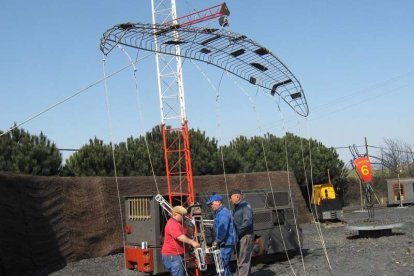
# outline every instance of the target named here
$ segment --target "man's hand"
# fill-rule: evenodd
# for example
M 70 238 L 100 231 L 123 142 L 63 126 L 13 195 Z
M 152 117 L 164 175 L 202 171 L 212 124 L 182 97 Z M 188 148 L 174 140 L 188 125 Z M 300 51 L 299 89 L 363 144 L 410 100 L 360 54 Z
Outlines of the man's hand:
M 200 246 L 200 245 L 197 241 L 193 240 L 186 236 L 186 235 L 183 234 L 178 237 L 177 236 L 177 240 L 178 240 L 185 243 L 190 245 L 194 247 L 195 248 L 201 247 Z
M 212 243 L 212 247 L 217 248 L 219 247 L 217 241 L 215 241 Z
M 200 244 L 196 241 L 194 239 L 191 245 L 195 248 L 199 248 L 200 246 Z

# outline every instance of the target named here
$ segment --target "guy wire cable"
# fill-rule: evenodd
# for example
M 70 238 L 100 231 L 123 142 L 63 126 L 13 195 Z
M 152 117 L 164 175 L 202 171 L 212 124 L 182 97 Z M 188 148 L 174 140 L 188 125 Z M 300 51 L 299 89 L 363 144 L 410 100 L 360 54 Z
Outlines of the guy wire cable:
M 285 119 L 283 115 L 283 113 L 280 108 L 280 103 L 279 101 L 278 106 L 282 121 L 285 135 L 284 141 L 285 149 L 286 167 L 288 180 L 289 194 L 292 206 L 293 207 L 294 205 L 293 199 L 292 196 L 291 185 L 289 167 L 288 147 L 287 146 L 287 132 L 284 125 Z M 304 258 L 302 250 L 302 245 L 300 239 L 298 223 L 297 221 L 295 208 L 293 208 L 292 209 L 292 211 L 295 223 L 295 228 L 297 235 L 298 239 L 299 249 L 301 257 L 302 267 L 303 265 L 303 270 L 306 276 L 306 269 L 304 261 Z
M 118 44 L 117 47 L 122 50 L 129 60 L 133 68 L 133 76 L 135 88 L 137 102 L 137 106 L 139 117 L 139 123 L 143 131 L 143 122 L 142 109 L 140 97 L 140 93 L 136 72 L 137 74 L 137 69 L 136 65 L 138 62 L 138 50 L 137 53 L 137 61 L 133 62 L 130 56 L 124 48 Z M 149 161 L 151 169 L 152 174 L 157 191 L 158 195 L 160 192 L 159 188 L 154 169 L 148 142 L 145 131 L 143 136 Z
M 217 98 L 215 99 L 216 105 L 216 111 L 217 127 L 219 128 L 221 127 L 220 112 L 219 98 L 220 96 L 220 89 L 223 78 L 225 71 L 223 70 L 221 74 L 217 88 L 215 86 L 205 72 L 194 62 L 190 59 L 191 63 L 199 70 L 202 75 L 210 85 L 212 88 L 216 93 L 215 97 Z M 224 179 L 226 191 L 227 195 L 229 193 L 228 188 L 228 183 L 227 181 L 225 168 L 224 157 L 223 153 L 222 146 L 219 146 L 219 152 L 222 165 Z M 222 140 L 221 135 L 218 139 L 218 144 Z M 228 205 L 229 209 L 230 207 L 230 202 Z M 225 61 L 228 62 L 228 59 Z
M 287 133 L 285 127 L 285 121 L 282 110 L 281 111 L 280 102 L 281 98 L 280 97 L 275 99 L 274 100 L 279 111 L 280 116 L 282 121 L 282 127 L 284 135 L 283 142 L 284 140 L 284 147 L 286 166 L 286 171 L 288 180 L 288 184 L 289 198 L 292 208 L 292 212 L 294 217 L 296 231 L 297 231 L 298 244 L 299 244 L 301 249 L 301 247 L 300 238 L 298 234 L 297 219 L 296 220 L 295 210 L 293 204 L 291 186 L 290 178 L 289 165 L 288 151 L 287 142 Z M 302 250 L 300 250 L 302 263 L 304 270 L 306 276 L 306 272 L 304 264 L 304 260 L 302 252 Z M 289 263 L 291 267 L 293 273 L 296 275 L 292 265 L 289 258 L 288 259 Z M 273 198 L 276 203 L 274 196 L 273 194 Z M 287 257 L 288 255 L 286 251 Z
M 262 135 L 262 130 L 260 125 L 260 121 L 256 110 L 256 106 L 255 102 L 246 90 L 242 87 L 239 84 L 230 74 L 229 76 L 240 90 L 243 92 L 248 99 L 252 105 L 253 112 L 255 113 L 257 123 L 259 126 L 259 130 Z M 263 141 L 261 141 L 262 148 L 266 167 L 269 184 L 275 208 L 277 209 L 277 204 L 274 196 L 274 192 L 272 183 L 269 170 L 265 151 Z M 280 220 L 278 212 L 276 212 L 276 217 L 278 222 L 279 230 L 280 234 L 282 238 L 282 242 L 285 253 L 289 264 L 292 271 L 295 276 L 296 274 L 292 265 L 288 254 L 286 245 L 285 240 L 283 236 L 283 232 L 281 227 Z M 258 93 L 259 88 L 258 86 L 256 92 L 256 98 Z M 295 220 L 295 224 L 297 224 L 296 219 Z M 291 196 L 291 191 L 290 194 Z
M 315 211 L 317 220 L 316 222 L 315 217 L 312 212 L 312 214 L 315 221 L 315 227 L 319 236 L 325 257 L 328 265 L 330 274 L 334 276 L 332 269 L 329 258 L 326 248 L 325 239 L 324 241 L 322 230 L 319 221 L 317 211 L 316 213 Z M 312 151 L 311 141 L 310 137 L 311 137 L 310 133 L 309 124 L 307 124 L 307 129 L 309 140 L 308 138 L 309 156 L 310 172 L 312 191 L 313 191 L 314 184 L 313 173 Z
M 139 122 L 142 127 L 143 125 L 143 121 L 142 108 L 140 98 L 140 93 L 136 72 L 137 74 L 137 67 L 133 66 L 133 76 L 135 87 L 137 100 L 137 104 L 139 116 Z M 153 166 L 151 155 L 149 148 L 148 140 L 147 139 L 146 134 L 143 135 L 148 156 L 152 174 L 157 191 L 158 195 L 160 192 L 159 187 Z M 117 45 L 124 53 L 127 57 L 130 60 L 131 64 L 135 64 L 138 62 L 133 62 L 130 56 L 124 48 L 119 45 Z M 185 260 L 181 263 L 185 271 L 186 275 L 189 275 L 187 269 L 186 263 Z M 166 223 L 168 220 L 168 216 L 165 211 L 164 209 L 163 212 Z M 137 53 L 137 58 L 138 56 L 138 51 Z M 182 188 L 180 184 L 180 189 Z M 184 219 L 183 222 L 181 223 L 184 223 Z M 177 247 L 176 250 L 178 251 Z M 161 230 L 164 231 L 164 229 Z
M 103 65 L 103 71 L 105 82 L 104 80 L 105 94 L 107 108 L 107 112 L 108 120 L 110 135 L 110 141 L 112 153 L 112 157 L 114 169 L 114 173 L 116 185 L 118 200 L 118 204 L 120 216 L 121 229 L 122 235 L 122 239 L 124 251 L 124 257 L 125 255 L 125 248 L 126 244 L 125 241 L 125 233 L 123 230 L 123 217 L 122 206 L 119 188 L 119 184 L 118 180 L 116 163 L 115 150 L 113 131 L 113 125 L 112 121 L 110 105 L 108 89 L 106 78 L 106 59 L 104 54 L 103 57 L 102 61 Z M 126 266 L 125 265 L 124 270 L 125 276 L 127 276 Z
M 133 75 L 135 83 L 135 87 L 136 89 L 138 102 L 139 108 L 139 113 L 141 122 L 142 124 L 142 112 L 140 106 L 139 96 L 138 83 L 136 77 L 136 73 L 137 69 L 134 65 L 134 63 L 127 52 L 121 47 L 118 44 L 118 48 L 119 48 L 123 51 L 130 61 L 133 67 L 133 71 L 134 71 Z M 151 159 L 151 155 L 149 151 L 149 147 L 148 142 L 146 138 L 146 135 L 144 135 L 144 139 L 146 146 L 149 159 L 152 172 L 154 179 L 155 185 L 158 193 L 159 193 L 159 189 L 156 178 Z M 184 267 L 187 275 L 188 275 L 186 267 L 186 263 L 182 264 Z M 119 190 L 118 188 L 118 199 L 120 202 Z M 124 243 L 124 249 L 125 247 L 125 241 Z M 124 253 L 125 255 L 125 250 Z
M 120 69 L 108 75 L 103 78 L 98 80 L 84 88 L 67 97 L 62 100 L 55 103 L 43 110 L 31 116 L 22 122 L 10 128 L 6 131 L 2 133 L 0 133 L 0 137 L 9 133 L 13 130 L 22 126 L 45 113 L 64 103 L 81 94 L 91 88 L 102 82 L 103 82 L 107 79 L 111 78 L 131 66 L 131 64 L 128 64 Z M 140 60 L 142 60 L 150 56 L 152 54 L 147 55 Z
M 223 78 L 225 71 L 223 70 L 221 74 L 217 88 L 216 87 L 212 82 L 205 72 L 194 62 L 190 59 L 190 61 L 197 69 L 206 80 L 209 84 L 215 93 L 216 113 L 217 126 L 219 129 L 221 128 L 220 111 L 219 97 L 220 97 L 220 89 Z M 227 196 L 229 194 L 227 178 L 225 166 L 223 150 L 223 146 L 219 146 L 220 141 L 222 141 L 221 135 L 218 139 L 218 143 L 219 149 L 218 147 L 220 161 L 222 166 L 224 181 Z M 237 272 L 239 268 L 239 262 L 237 248 L 236 249 L 236 254 L 235 254 L 237 266 Z M 228 207 L 231 212 L 231 208 L 230 201 L 228 201 Z M 233 219 L 232 216 L 231 219 Z
M 277 204 L 274 195 L 273 187 L 268 166 L 266 152 L 264 145 L 264 141 L 262 139 L 261 142 L 265 163 L 266 168 L 268 176 L 269 185 L 272 193 L 272 196 L 275 208 L 277 208 Z M 256 111 L 256 107 L 253 100 L 245 90 L 232 78 L 232 79 L 237 85 L 244 93 L 249 99 L 253 106 L 253 110 L 256 115 L 257 123 L 259 126 L 259 130 L 261 134 L 263 134 L 258 115 Z M 282 241 L 285 252 L 289 263 L 293 273 L 296 275 L 295 273 L 288 254 L 282 231 L 280 224 L 280 219 L 278 214 L 276 211 L 276 217 L 279 224 L 279 230 L 282 237 Z M 301 258 L 305 274 L 306 274 L 306 270 L 304 265 L 304 261 L 303 254 L 299 237 L 299 232 L 295 213 L 292 207 L 295 224 L 295 227 L 298 238 L 298 242 L 300 249 Z M 288 170 L 287 173 L 289 188 L 289 194 L 291 200 L 292 193 L 290 187 L 290 176 Z M 281 111 L 280 106 L 278 105 L 279 114 Z M 256 91 L 256 96 L 257 98 L 258 91 Z M 288 149 L 285 149 L 286 154 Z M 284 119 L 282 123 L 284 126 Z M 283 115 L 282 118 L 283 119 Z
M 319 221 L 318 213 L 311 209 L 311 212 L 313 219 L 315 222 L 315 228 L 317 232 L 319 238 L 326 258 L 327 258 L 327 262 L 330 270 L 331 275 L 332 273 L 332 269 L 329 261 L 329 257 L 327 254 L 325 242 L 324 240 L 322 230 Z M 309 152 L 309 158 L 310 168 L 311 182 L 312 190 L 313 192 L 314 183 L 313 179 L 312 152 L 311 141 L 310 137 L 308 142 Z M 308 134 L 309 132 L 309 124 L 308 126 Z M 308 196 L 310 194 L 309 190 L 308 192 Z M 315 219 L 315 215 L 316 213 L 316 217 Z

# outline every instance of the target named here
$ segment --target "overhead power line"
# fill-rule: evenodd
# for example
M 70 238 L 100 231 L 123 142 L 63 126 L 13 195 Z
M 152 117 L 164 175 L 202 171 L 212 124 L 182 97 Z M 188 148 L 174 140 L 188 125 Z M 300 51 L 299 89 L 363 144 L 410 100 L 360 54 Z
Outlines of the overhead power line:
M 369 145 L 368 144 L 367 147 L 372 148 L 384 150 L 390 150 L 389 148 L 377 146 Z M 336 147 L 330 147 L 336 150 L 337 149 L 349 149 L 349 146 L 340 146 Z M 396 149 L 392 151 L 394 151 L 402 153 L 406 153 L 410 154 L 414 153 L 414 152 L 410 151 L 408 151 L 398 150 Z M 365 148 L 366 146 L 364 145 L 359 145 L 357 146 L 353 146 L 351 147 L 361 148 Z

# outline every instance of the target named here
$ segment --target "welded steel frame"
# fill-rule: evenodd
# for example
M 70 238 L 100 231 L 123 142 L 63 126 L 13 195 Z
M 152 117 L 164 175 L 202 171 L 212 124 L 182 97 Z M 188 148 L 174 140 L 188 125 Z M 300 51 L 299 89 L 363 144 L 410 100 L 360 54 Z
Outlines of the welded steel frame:
M 228 16 L 230 13 L 225 3 L 224 3 L 217 5 L 185 15 L 178 18 L 169 22 L 164 23 L 170 25 L 177 24 L 175 25 L 179 25 L 182 27 L 196 24 L 217 18 L 224 16 Z
M 300 83 L 283 62 L 267 49 L 244 35 L 231 32 L 223 28 L 219 29 L 190 26 L 182 26 L 178 24 L 162 24 L 156 25 L 136 23 L 123 23 L 115 26 L 107 31 L 101 40 L 101 49 L 104 53 L 108 53 L 118 44 L 153 52 L 158 54 L 175 56 L 179 55 L 182 57 L 200 61 L 213 65 L 229 72 L 261 88 L 272 96 L 279 95 L 297 114 L 307 117 L 309 110 L 305 95 Z M 177 46 L 180 46 L 180 52 L 176 51 Z
M 173 55 L 167 55 L 160 51 L 161 46 L 159 38 L 156 34 L 152 34 L 156 54 L 155 56 L 156 60 L 158 88 L 160 103 L 164 155 L 165 161 L 168 192 L 170 204 L 175 205 L 174 198 L 186 199 L 187 202 L 179 202 L 179 204 L 186 205 L 194 203 L 194 194 L 191 157 L 186 114 L 181 54 L 180 45 L 174 45 L 172 51 Z M 176 5 L 175 0 L 152 0 L 151 3 L 153 25 L 160 24 L 177 24 Z M 179 35 L 177 31 L 172 31 L 172 35 L 175 40 L 180 40 Z

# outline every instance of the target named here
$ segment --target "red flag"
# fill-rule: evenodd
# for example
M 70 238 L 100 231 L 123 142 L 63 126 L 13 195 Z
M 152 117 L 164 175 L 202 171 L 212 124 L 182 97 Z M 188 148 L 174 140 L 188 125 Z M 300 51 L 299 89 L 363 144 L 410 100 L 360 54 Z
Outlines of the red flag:
M 355 159 L 354 158 L 353 162 L 355 166 L 356 170 L 360 177 L 362 181 L 362 182 L 366 183 L 371 181 L 372 179 L 372 172 L 371 165 L 370 161 L 368 157 L 360 157 Z

